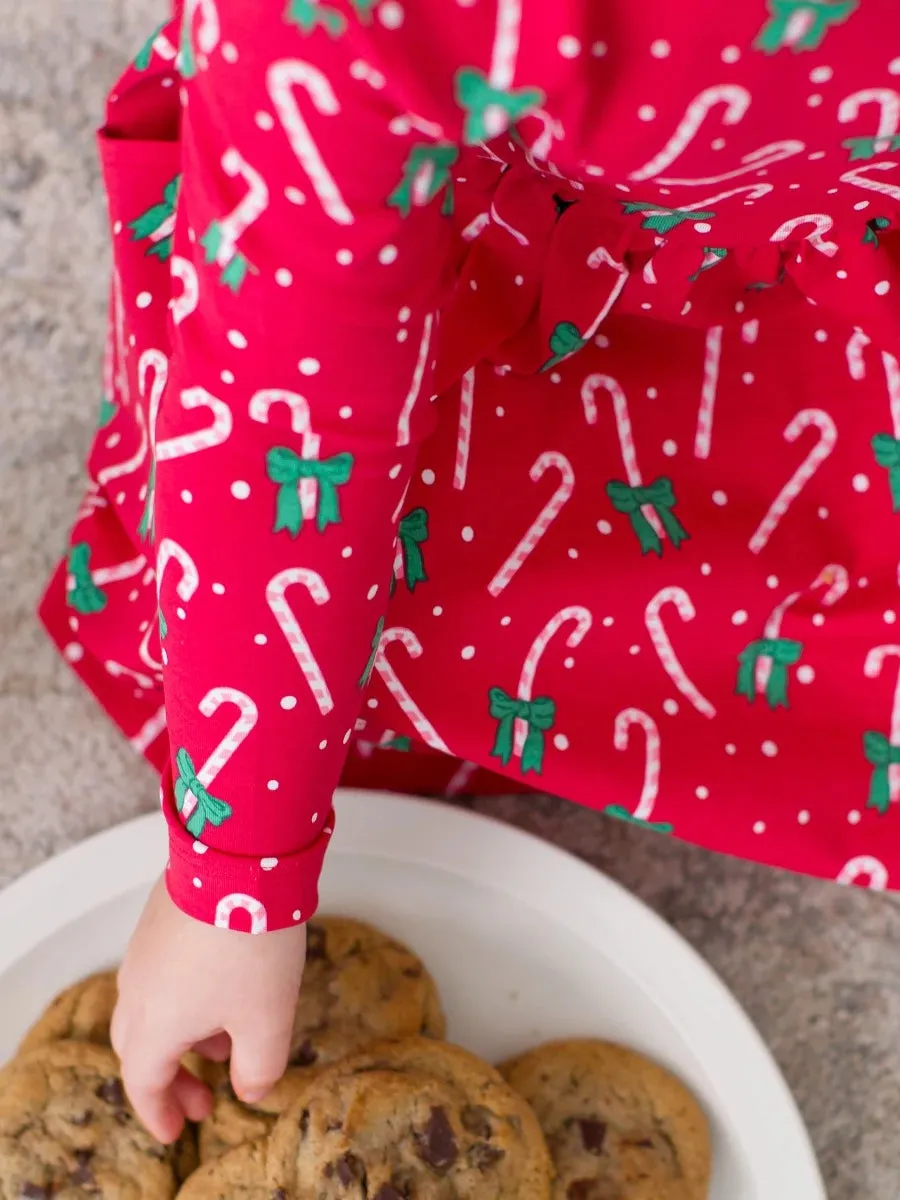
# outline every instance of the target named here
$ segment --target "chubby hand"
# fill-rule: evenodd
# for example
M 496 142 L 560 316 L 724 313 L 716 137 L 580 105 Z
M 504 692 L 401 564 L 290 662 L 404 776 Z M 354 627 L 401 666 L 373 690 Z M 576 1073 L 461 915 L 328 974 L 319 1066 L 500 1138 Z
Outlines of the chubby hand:
M 163 880 L 156 884 L 130 943 L 119 974 L 119 998 L 112 1025 L 112 1044 L 121 1061 L 124 1085 L 140 1119 L 154 1136 L 166 1143 L 178 1138 L 185 1120 L 202 1120 L 212 1107 L 209 1089 L 181 1065 L 182 1057 L 191 1050 L 217 1062 L 231 1057 L 232 1084 L 239 1097 L 248 1102 L 258 1101 L 270 1090 L 286 1068 L 295 1009 L 304 966 L 306 942 L 305 926 L 257 936 L 207 926 L 182 913 L 170 899 Z

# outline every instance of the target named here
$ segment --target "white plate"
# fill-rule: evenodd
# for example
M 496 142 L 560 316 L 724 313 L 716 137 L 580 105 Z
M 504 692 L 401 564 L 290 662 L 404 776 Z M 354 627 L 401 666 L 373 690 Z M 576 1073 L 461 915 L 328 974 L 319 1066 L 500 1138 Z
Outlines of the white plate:
M 621 1041 L 658 1058 L 685 1079 L 704 1103 L 714 1129 L 715 1172 L 710 1200 L 827 1200 L 807 1135 L 783 1078 L 745 1014 L 718 978 L 675 932 L 617 884 L 561 850 L 510 827 L 445 806 L 374 793 L 346 792 L 339 795 L 337 829 L 323 882 L 323 909 L 367 918 L 410 943 L 422 955 L 441 987 L 453 1039 L 494 1061 L 552 1037 L 590 1034 Z M 117 962 L 150 885 L 165 858 L 163 822 L 152 814 L 97 836 L 31 872 L 0 894 L 0 1063 L 12 1053 L 21 1034 L 56 991 L 88 972 Z

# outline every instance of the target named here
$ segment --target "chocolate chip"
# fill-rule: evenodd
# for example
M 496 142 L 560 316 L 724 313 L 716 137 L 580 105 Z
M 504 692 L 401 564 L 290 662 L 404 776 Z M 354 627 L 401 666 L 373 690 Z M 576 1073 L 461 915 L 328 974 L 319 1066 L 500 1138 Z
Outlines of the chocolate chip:
M 307 1039 L 300 1046 L 293 1057 L 294 1065 L 301 1067 L 308 1067 L 313 1065 L 317 1060 L 318 1054 L 311 1041 Z
M 384 1184 L 375 1195 L 374 1200 L 404 1200 L 404 1195 L 390 1184 Z
M 95 1095 L 108 1104 L 121 1108 L 126 1105 L 126 1097 L 121 1079 L 113 1077 L 104 1081 L 95 1091 Z
M 287 1200 L 287 1194 L 282 1188 L 278 1188 L 271 1191 L 270 1200 Z
M 308 1131 L 309 1125 L 310 1115 L 308 1110 L 303 1110 L 300 1115 L 298 1125 L 299 1123 L 299 1129 L 302 1137 L 305 1137 Z
M 96 1180 L 89 1166 L 91 1160 L 93 1156 L 93 1150 L 75 1150 L 74 1155 L 77 1165 L 76 1169 L 70 1173 L 70 1179 L 73 1184 L 89 1187 L 95 1187 Z
M 654 1149 L 654 1142 L 650 1139 L 646 1138 L 639 1140 L 626 1142 L 625 1144 L 638 1149 Z
M 608 1128 L 606 1123 L 600 1120 L 582 1119 L 578 1122 L 583 1146 L 588 1153 L 598 1156 L 602 1154 Z
M 567 1200 L 602 1200 L 602 1195 L 600 1191 L 600 1186 L 598 1182 L 590 1179 L 584 1179 L 571 1182 L 568 1186 L 566 1193 Z
M 490 1168 L 505 1157 L 505 1151 L 499 1148 L 483 1142 L 478 1142 L 471 1146 L 468 1152 L 467 1157 L 470 1165 L 483 1172 Z
M 430 1116 L 423 1132 L 417 1136 L 417 1153 L 422 1160 L 436 1171 L 440 1173 L 449 1169 L 458 1158 L 458 1147 L 453 1129 L 443 1108 L 433 1106 Z
M 324 929 L 320 926 L 312 924 L 307 924 L 307 960 L 309 961 L 326 959 L 326 934 Z
M 82 1112 L 75 1114 L 69 1117 L 69 1123 L 77 1127 L 84 1127 L 91 1123 L 93 1119 L 93 1110 L 87 1109 Z
M 412 979 L 418 979 L 422 977 L 422 969 L 418 967 L 411 967 L 403 969 L 402 973 L 404 977 Z
M 50 1188 L 41 1186 L 30 1182 L 25 1182 L 22 1186 L 19 1195 L 22 1200 L 51 1200 L 52 1193 Z
M 340 1183 L 347 1188 L 354 1182 L 364 1182 L 366 1175 L 365 1167 L 361 1159 L 349 1152 L 336 1161 L 334 1168 Z
M 493 1129 L 490 1119 L 491 1114 L 486 1108 L 479 1106 L 465 1106 L 460 1113 L 460 1120 L 465 1130 L 474 1136 L 484 1139 L 490 1139 L 493 1135 Z

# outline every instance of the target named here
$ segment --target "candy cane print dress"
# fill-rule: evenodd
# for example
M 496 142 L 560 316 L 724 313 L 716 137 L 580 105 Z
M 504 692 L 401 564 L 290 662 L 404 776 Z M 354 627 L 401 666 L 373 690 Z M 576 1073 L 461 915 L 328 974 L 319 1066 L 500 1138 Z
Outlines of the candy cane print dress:
M 253 932 L 289 926 L 313 914 L 338 779 L 418 790 L 546 790 L 656 831 L 770 864 L 878 888 L 900 885 L 900 29 L 893 0 L 643 0 L 258 0 L 186 0 L 150 38 L 112 92 L 100 141 L 114 256 L 105 385 L 84 500 L 41 613 L 60 650 L 138 750 L 159 769 L 172 849 L 167 883 L 177 904 L 201 920 Z

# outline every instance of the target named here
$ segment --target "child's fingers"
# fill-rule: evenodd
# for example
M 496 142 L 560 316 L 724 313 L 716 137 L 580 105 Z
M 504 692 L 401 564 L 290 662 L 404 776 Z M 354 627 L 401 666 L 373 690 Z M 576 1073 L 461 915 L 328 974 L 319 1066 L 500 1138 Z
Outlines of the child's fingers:
M 223 1032 L 203 1040 L 195 1045 L 194 1051 L 203 1058 L 213 1062 L 221 1063 L 227 1061 L 231 1053 L 231 1040 L 228 1034 Z
M 208 1086 L 182 1066 L 178 1072 L 172 1084 L 172 1090 L 178 1105 L 189 1121 L 200 1122 L 210 1115 L 212 1108 L 212 1093 Z
M 127 1038 L 120 1051 L 123 1081 L 128 1095 L 139 1118 L 151 1134 L 163 1143 L 171 1143 L 180 1135 L 186 1115 L 179 1098 L 179 1089 L 173 1086 L 181 1072 L 180 1059 L 188 1047 L 168 1046 L 146 1028 L 140 1031 L 140 1036 Z
M 231 1075 L 234 1088 L 239 1097 L 247 1103 L 254 1103 L 264 1098 L 284 1074 L 288 1060 L 291 1029 L 291 1022 L 268 1025 L 257 1017 L 255 1022 L 244 1028 L 232 1030 Z

